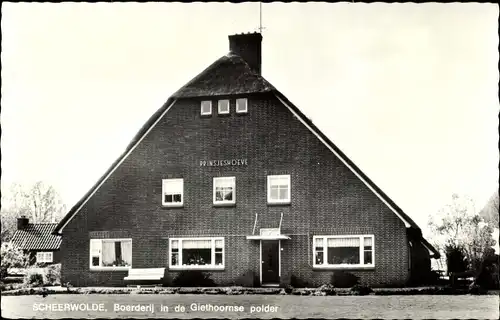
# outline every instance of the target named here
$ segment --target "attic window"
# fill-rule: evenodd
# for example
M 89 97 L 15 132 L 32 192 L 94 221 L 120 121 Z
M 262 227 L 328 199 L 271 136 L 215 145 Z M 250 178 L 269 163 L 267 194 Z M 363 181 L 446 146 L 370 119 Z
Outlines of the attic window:
M 236 112 L 239 113 L 247 113 L 248 109 L 248 103 L 246 98 L 236 99 Z
M 229 104 L 229 100 L 219 100 L 218 103 L 218 113 L 221 114 L 229 114 L 230 110 Z
M 202 101 L 201 104 L 201 115 L 211 115 L 212 111 L 212 105 L 211 101 Z

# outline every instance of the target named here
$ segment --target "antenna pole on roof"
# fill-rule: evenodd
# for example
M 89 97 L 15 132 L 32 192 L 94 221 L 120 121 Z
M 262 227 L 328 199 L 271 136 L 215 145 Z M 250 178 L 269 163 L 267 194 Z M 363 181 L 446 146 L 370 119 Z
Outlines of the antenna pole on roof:
M 258 26 L 259 33 L 262 33 L 263 29 L 265 29 L 262 25 L 262 2 L 259 2 L 259 28 Z

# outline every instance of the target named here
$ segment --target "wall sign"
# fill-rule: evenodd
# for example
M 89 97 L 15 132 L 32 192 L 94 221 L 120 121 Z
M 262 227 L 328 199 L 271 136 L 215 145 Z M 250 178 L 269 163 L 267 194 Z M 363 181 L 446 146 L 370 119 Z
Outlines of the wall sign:
M 229 166 L 244 166 L 248 165 L 247 160 L 248 159 L 226 159 L 224 160 L 200 160 L 200 166 L 212 167 Z

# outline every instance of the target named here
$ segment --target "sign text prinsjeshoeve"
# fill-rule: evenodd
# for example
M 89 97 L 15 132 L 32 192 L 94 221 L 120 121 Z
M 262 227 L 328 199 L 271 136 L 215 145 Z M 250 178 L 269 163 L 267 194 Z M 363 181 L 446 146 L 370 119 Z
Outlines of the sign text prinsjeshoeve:
M 200 166 L 210 166 L 208 167 L 217 166 L 241 166 L 248 165 L 247 159 L 226 159 L 224 160 L 200 160 Z

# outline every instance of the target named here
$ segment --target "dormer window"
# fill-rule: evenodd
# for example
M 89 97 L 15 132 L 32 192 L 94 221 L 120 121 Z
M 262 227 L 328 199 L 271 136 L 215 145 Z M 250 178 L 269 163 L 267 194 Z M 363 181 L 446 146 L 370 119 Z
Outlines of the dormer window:
M 248 109 L 248 103 L 246 98 L 236 99 L 236 112 L 239 113 L 247 113 Z
M 221 114 L 229 114 L 230 110 L 229 104 L 229 100 L 219 100 L 218 103 L 218 113 Z
M 212 105 L 211 101 L 202 101 L 201 104 L 201 115 L 211 115 L 212 111 Z

